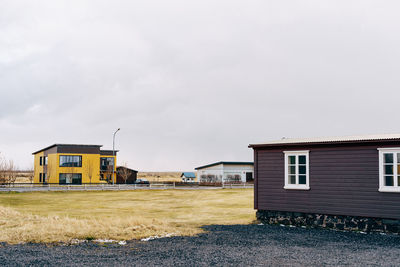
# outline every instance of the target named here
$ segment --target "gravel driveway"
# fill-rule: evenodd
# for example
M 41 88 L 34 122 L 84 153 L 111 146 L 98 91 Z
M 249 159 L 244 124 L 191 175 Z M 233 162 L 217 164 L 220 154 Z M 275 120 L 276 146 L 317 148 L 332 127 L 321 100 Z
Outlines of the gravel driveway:
M 396 235 L 366 234 L 343 232 L 328 230 L 295 228 L 264 225 L 236 225 L 232 226 L 208 226 L 204 228 L 209 232 L 195 237 L 176 237 L 157 239 L 145 242 L 139 241 L 129 241 L 127 245 L 88 243 L 77 245 L 51 245 L 35 244 L 13 245 L 0 244 L 0 265 L 19 266 L 35 265 L 40 266 L 52 265 L 69 266 L 83 265 L 104 266 L 124 266 L 128 265 L 149 266 L 265 266 L 341 266 L 345 265 L 358 266 L 400 266 L 400 236 Z

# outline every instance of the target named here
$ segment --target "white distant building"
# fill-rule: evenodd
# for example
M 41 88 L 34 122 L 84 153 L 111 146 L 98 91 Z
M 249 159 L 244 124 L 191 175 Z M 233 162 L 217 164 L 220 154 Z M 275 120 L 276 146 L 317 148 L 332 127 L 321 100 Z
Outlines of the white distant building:
M 181 175 L 182 182 L 187 183 L 192 183 L 196 182 L 196 176 L 194 172 L 183 172 Z
M 195 168 L 199 182 L 211 182 L 209 183 L 218 182 L 222 182 L 226 183 L 233 182 L 250 182 L 254 180 L 254 162 L 232 162 L 222 161 L 202 166 Z

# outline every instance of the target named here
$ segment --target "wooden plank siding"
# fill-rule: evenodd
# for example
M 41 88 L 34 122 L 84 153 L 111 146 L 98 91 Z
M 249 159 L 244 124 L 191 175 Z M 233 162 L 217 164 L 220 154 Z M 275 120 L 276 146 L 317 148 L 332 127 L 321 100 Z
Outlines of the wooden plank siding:
M 377 148 L 390 147 L 400 147 L 400 142 L 394 143 L 358 144 L 314 146 L 286 146 L 270 148 L 257 147 L 254 154 L 255 168 L 255 208 L 259 210 L 266 210 L 313 213 L 322 214 L 388 218 L 389 219 L 400 219 L 400 193 L 379 192 L 379 154 Z M 284 190 L 284 151 L 309 150 L 309 178 L 310 190 Z

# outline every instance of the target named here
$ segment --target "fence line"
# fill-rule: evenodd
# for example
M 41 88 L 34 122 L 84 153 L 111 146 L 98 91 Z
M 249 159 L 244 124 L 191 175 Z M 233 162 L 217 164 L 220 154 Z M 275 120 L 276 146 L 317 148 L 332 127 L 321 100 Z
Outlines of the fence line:
M 70 184 L 66 185 L 54 184 L 16 184 L 0 185 L 0 192 L 5 192 L 12 191 L 19 192 L 42 191 L 118 191 L 122 190 L 157 189 L 208 189 L 206 188 L 215 189 L 226 189 L 253 188 L 253 184 L 244 183 L 240 184 L 220 184 L 217 186 L 211 186 L 209 185 L 205 186 L 197 184 L 186 184 L 182 185 L 181 183 L 169 182 L 171 183 L 161 183 L 139 184 L 118 184 L 114 185 L 108 184 L 90 184 L 74 185 Z

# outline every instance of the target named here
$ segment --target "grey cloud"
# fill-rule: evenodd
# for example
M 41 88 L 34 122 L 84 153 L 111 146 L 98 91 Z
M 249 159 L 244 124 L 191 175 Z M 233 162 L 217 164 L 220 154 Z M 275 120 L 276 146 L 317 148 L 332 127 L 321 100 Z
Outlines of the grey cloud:
M 0 124 L 1 152 L 14 158 L 23 167 L 28 166 L 32 160 L 31 151 L 56 142 L 73 143 L 98 143 L 110 148 L 112 133 L 115 128 L 122 127 L 117 139 L 121 160 L 140 170 L 190 170 L 199 165 L 218 160 L 252 160 L 252 154 L 246 144 L 283 137 L 357 134 L 364 133 L 398 132 L 398 126 L 393 123 L 397 109 L 400 49 L 398 3 L 394 1 L 242 1 L 56 1 L 3 1 L 0 6 Z

